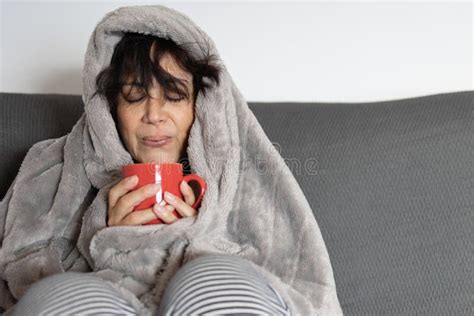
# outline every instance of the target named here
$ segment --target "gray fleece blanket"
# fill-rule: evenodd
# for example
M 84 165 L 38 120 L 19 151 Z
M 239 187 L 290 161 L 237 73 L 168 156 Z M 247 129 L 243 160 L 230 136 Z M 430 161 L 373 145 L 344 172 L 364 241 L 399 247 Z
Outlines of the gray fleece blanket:
M 285 299 L 294 315 L 341 315 L 330 259 L 319 228 L 304 194 L 284 161 L 266 135 L 220 59 L 217 59 L 223 69 L 221 84 L 213 85 L 206 96 L 199 95 L 196 102 L 195 120 L 190 131 L 187 152 L 192 172 L 201 175 L 207 182 L 208 188 L 197 217 L 181 219 L 170 225 L 158 225 L 106 227 L 107 191 L 120 180 L 122 166 L 134 161 L 122 145 L 106 100 L 93 94 L 97 74 L 109 64 L 114 46 L 120 40 L 123 30 L 152 34 L 171 39 L 180 44 L 184 43 L 198 56 L 209 48 L 212 54 L 219 55 L 211 38 L 186 16 L 165 6 L 147 6 L 123 7 L 109 13 L 98 23 L 90 38 L 85 58 L 83 78 L 85 112 L 67 136 L 38 142 L 29 150 L 14 181 L 0 205 L 0 304 L 9 313 L 32 283 L 46 276 L 67 271 L 81 271 L 95 274 L 118 288 L 142 316 L 156 313 L 162 294 L 170 279 L 184 263 L 203 254 L 226 253 L 246 258 Z

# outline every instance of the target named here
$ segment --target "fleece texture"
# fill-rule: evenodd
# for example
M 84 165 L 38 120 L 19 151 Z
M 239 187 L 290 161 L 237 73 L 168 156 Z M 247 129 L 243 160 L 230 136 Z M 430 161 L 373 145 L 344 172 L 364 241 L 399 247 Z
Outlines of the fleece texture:
M 97 25 L 90 38 L 85 58 L 83 78 L 85 112 L 66 136 L 37 143 L 29 150 L 14 181 L 0 205 L 0 303 L 9 313 L 32 283 L 46 276 L 67 271 L 79 271 L 93 273 L 120 290 L 142 316 L 156 313 L 163 293 L 170 279 L 183 264 L 203 254 L 220 253 L 232 254 L 248 260 L 284 298 L 294 315 L 341 315 L 342 311 L 338 300 L 330 259 L 319 228 L 308 202 L 291 172 L 266 135 L 226 69 L 211 38 L 184 14 L 161 5 L 123 7 L 108 13 Z M 103 97 L 94 95 L 96 75 L 110 63 L 114 48 L 125 30 L 173 39 L 177 44 L 184 44 L 198 57 L 208 50 L 217 57 L 217 62 L 222 69 L 220 84 L 212 84 L 206 95 L 199 94 L 196 102 L 195 117 L 188 140 L 187 154 L 192 171 L 207 180 L 208 188 L 196 217 L 181 219 L 170 225 L 120 226 L 106 227 L 108 192 L 120 179 L 122 166 L 134 161 L 122 144 L 107 102 Z

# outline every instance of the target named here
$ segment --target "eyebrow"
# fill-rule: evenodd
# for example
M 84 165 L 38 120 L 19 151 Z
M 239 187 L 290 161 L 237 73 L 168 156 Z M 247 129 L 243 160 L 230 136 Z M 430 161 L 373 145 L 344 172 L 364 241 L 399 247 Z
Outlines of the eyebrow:
M 122 82 L 122 85 L 139 85 L 139 83 L 135 81 L 129 82 L 130 81 L 126 81 Z M 190 83 L 188 79 L 184 78 L 176 77 L 175 78 L 183 81 L 188 84 Z
M 193 85 L 190 83 L 188 79 L 184 78 L 177 78 L 184 81 L 185 82 L 186 90 L 189 92 L 191 92 L 192 88 L 193 90 Z
M 190 84 L 189 80 L 185 78 L 175 77 L 176 79 L 181 80 L 185 82 L 185 87 L 187 92 L 190 93 L 193 88 L 192 84 Z M 127 81 L 123 82 L 122 82 L 121 86 L 135 86 L 142 87 L 142 84 L 139 83 L 134 81 L 130 82 L 125 82 Z
M 184 78 L 177 78 L 184 81 L 187 85 L 190 84 L 189 80 L 188 80 Z

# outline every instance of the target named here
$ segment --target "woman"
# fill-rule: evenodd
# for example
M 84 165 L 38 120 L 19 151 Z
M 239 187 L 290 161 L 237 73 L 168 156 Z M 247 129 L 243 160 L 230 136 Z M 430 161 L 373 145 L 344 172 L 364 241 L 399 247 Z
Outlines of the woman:
M 218 82 L 219 69 L 211 63 L 212 56 L 207 56 L 205 60 L 195 60 L 173 41 L 137 33 L 126 33 L 115 48 L 110 66 L 101 72 L 97 78 L 98 92 L 106 97 L 123 143 L 135 162 L 179 162 L 186 163 L 186 151 L 189 132 L 194 119 L 194 110 L 196 98 L 199 92 L 205 93 L 207 85 L 202 83 L 202 78 L 206 77 Z M 131 212 L 133 206 L 145 199 L 156 194 L 161 189 L 159 185 L 146 186 L 134 191 L 129 191 L 137 184 L 138 178 L 133 177 L 122 180 L 109 191 L 108 225 L 137 225 L 146 223 L 156 216 L 165 223 L 171 223 L 179 219 L 171 213 L 175 209 L 183 217 L 193 216 L 198 212 L 190 206 L 195 202 L 194 190 L 183 180 L 180 186 L 185 202 L 168 192 L 163 196 L 169 205 L 163 206 L 156 204 L 154 208 L 140 212 Z M 147 142 L 164 138 L 167 142 L 159 147 L 152 146 Z
M 201 80 L 204 74 L 218 82 L 218 68 L 210 64 L 210 59 L 201 62 L 192 60 L 183 49 L 170 40 L 137 33 L 126 33 L 115 48 L 110 66 L 101 72 L 97 78 L 98 92 L 106 97 L 123 143 L 136 162 L 184 162 L 188 135 L 194 118 L 195 86 L 197 91 L 206 89 Z M 211 280 L 224 284 L 228 295 L 218 294 L 223 290 L 222 285 L 193 286 L 193 292 L 203 289 L 215 295 L 187 295 L 178 300 L 170 296 L 162 304 L 162 313 L 185 315 L 192 313 L 206 313 L 211 310 L 220 314 L 238 312 L 281 314 L 288 314 L 287 306 L 280 297 L 251 267 L 239 266 L 239 272 L 232 269 L 235 264 L 234 258 L 206 256 L 208 261 L 194 260 L 193 265 L 179 271 L 180 276 L 190 270 L 202 270 L 201 274 L 194 272 L 193 277 L 206 281 L 206 269 L 213 266 L 208 263 L 221 259 L 221 278 Z M 64 313 L 70 314 L 106 312 L 123 314 L 138 313 L 119 294 L 99 279 L 72 273 L 45 279 L 27 292 L 16 309 L 14 315 Z M 132 211 L 134 205 L 156 194 L 160 187 L 151 185 L 132 191 L 138 179 L 130 177 L 120 181 L 109 190 L 108 226 L 144 224 L 156 217 L 169 224 L 178 219 L 171 213 L 175 209 L 184 217 L 192 217 L 198 212 L 190 206 L 196 201 L 192 188 L 183 180 L 181 189 L 186 202 L 177 197 L 170 199 L 165 193 L 166 208 L 156 204 L 156 208 L 137 212 Z M 160 137 L 165 134 L 169 139 L 162 147 L 150 147 L 142 140 L 148 137 Z M 185 278 L 178 284 L 171 286 L 168 291 L 184 290 L 191 287 Z M 212 303 L 201 309 L 191 300 L 197 300 L 201 304 L 207 300 Z M 63 285 L 64 291 L 54 290 Z M 226 281 L 226 278 L 235 278 L 233 282 Z M 71 284 L 76 284 L 77 290 L 71 288 Z M 259 287 L 268 291 L 254 290 Z
M 87 50 L 84 71 L 84 93 L 85 113 L 67 136 L 34 144 L 25 158 L 17 177 L 0 205 L 2 224 L 1 272 L 2 305 L 12 310 L 16 299 L 15 314 L 85 313 L 190 314 L 214 313 L 287 314 L 341 314 L 328 254 L 308 203 L 291 173 L 268 139 L 229 76 L 210 38 L 183 14 L 162 6 L 123 7 L 106 15 L 93 33 Z M 133 205 L 156 193 L 156 186 L 133 190 L 133 178 L 120 179 L 123 164 L 148 161 L 189 163 L 187 168 L 207 180 L 208 188 L 199 211 L 191 207 L 195 199 L 192 189 L 184 183 L 180 186 L 184 198 L 164 196 L 169 205 L 164 208 L 155 207 L 141 212 L 132 212 Z M 162 219 L 166 224 L 141 226 L 155 217 Z M 167 140 L 161 146 L 146 146 L 159 139 Z M 179 220 L 170 213 L 174 209 L 184 217 Z

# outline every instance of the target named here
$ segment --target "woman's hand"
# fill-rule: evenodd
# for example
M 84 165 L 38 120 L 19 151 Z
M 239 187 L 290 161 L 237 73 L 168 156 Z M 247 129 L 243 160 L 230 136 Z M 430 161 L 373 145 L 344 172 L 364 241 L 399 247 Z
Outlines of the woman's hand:
M 110 189 L 108 196 L 108 215 L 107 226 L 130 225 L 141 225 L 157 218 L 152 208 L 134 212 L 133 208 L 147 198 L 154 196 L 160 190 L 160 184 L 154 184 L 146 185 L 138 189 L 131 191 L 136 185 L 138 181 L 138 176 L 131 176 L 123 179 Z
M 165 192 L 164 197 L 165 201 L 170 204 L 163 206 L 157 203 L 154 207 L 154 210 L 158 217 L 165 223 L 171 223 L 175 222 L 178 218 L 172 213 L 175 209 L 183 217 L 188 217 L 195 216 L 197 212 L 192 206 L 195 202 L 195 197 L 194 193 L 192 189 L 186 181 L 182 181 L 180 184 L 180 190 L 185 200 L 184 202 L 180 197 L 173 195 L 169 192 Z

